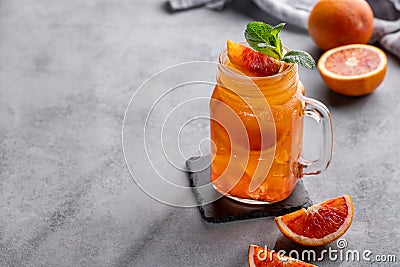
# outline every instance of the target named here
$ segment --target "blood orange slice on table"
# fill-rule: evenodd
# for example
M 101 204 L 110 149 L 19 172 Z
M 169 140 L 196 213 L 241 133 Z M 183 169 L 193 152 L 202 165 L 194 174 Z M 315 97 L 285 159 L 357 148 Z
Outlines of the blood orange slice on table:
M 338 93 L 350 96 L 359 96 L 368 94 L 375 90 L 383 80 L 386 74 L 387 62 L 387 58 L 384 52 L 380 49 L 374 46 L 362 44 L 354 44 L 350 45 L 342 46 L 329 50 L 322 55 L 318 62 L 318 68 L 322 78 L 329 88 Z
M 248 262 L 250 267 L 278 267 L 282 266 L 291 267 L 289 266 L 298 267 L 309 267 L 316 266 L 311 264 L 303 262 L 299 260 L 279 254 L 270 250 L 266 249 L 256 245 L 250 244 L 248 252 Z
M 316 204 L 306 209 L 303 209 L 281 216 L 275 218 L 275 222 L 280 230 L 286 237 L 299 244 L 307 246 L 320 246 L 328 244 L 342 236 L 349 228 L 352 222 L 354 211 L 353 203 L 350 195 L 345 195 Z

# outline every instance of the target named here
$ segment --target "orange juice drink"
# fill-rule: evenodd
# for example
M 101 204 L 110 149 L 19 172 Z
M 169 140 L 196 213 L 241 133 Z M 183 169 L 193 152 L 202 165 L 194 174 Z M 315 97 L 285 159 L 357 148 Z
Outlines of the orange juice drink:
M 313 164 L 302 159 L 303 121 L 304 115 L 315 116 L 320 113 L 326 113 L 326 109 L 312 113 L 315 106 L 307 105 L 309 101 L 304 96 L 304 87 L 298 76 L 298 68 L 296 64 L 288 64 L 275 75 L 263 77 L 253 77 L 247 76 L 232 67 L 225 50 L 220 54 L 217 78 L 217 84 L 213 92 L 210 104 L 210 133 L 212 142 L 211 151 L 211 180 L 217 191 L 231 198 L 248 203 L 273 203 L 283 200 L 289 196 L 294 189 L 298 180 L 303 176 L 303 170 Z M 328 113 L 323 115 L 324 127 L 330 129 L 330 118 Z M 330 151 L 329 133 L 323 139 Z M 317 174 L 320 170 L 313 169 L 310 173 Z

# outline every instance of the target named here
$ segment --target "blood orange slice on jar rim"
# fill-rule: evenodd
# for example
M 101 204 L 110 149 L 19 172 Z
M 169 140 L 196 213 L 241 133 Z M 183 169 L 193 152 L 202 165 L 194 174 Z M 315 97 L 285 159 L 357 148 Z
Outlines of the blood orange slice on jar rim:
M 228 40 L 227 43 L 227 50 L 229 59 L 232 64 L 240 71 L 246 75 L 251 76 L 269 76 L 274 75 L 278 73 L 281 67 L 285 63 L 254 50 L 250 47 L 245 46 L 245 45 Z

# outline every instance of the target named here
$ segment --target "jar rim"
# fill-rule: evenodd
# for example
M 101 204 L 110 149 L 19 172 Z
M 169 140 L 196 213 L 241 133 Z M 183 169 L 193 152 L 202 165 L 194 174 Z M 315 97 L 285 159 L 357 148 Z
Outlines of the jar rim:
M 232 70 L 233 68 L 228 66 L 225 64 L 225 60 L 227 57 L 227 48 L 226 48 L 219 54 L 218 64 L 223 70 L 228 72 L 229 74 L 237 77 L 238 78 L 244 78 L 253 80 L 269 80 L 278 79 L 282 76 L 286 75 L 290 72 L 294 71 L 297 72 L 297 64 L 291 63 L 289 63 L 289 65 L 286 69 L 281 72 L 279 72 L 276 74 L 268 76 L 249 76 L 239 72 L 236 72 Z M 286 51 L 291 51 L 288 47 L 284 46 L 283 45 L 283 49 Z M 239 43 L 248 46 L 248 43 L 244 41 Z

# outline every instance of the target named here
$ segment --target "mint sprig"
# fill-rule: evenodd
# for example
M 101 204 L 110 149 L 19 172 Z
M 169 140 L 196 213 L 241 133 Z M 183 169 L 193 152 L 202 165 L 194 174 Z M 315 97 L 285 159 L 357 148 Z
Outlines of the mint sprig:
M 304 51 L 292 50 L 284 54 L 281 40 L 279 34 L 282 29 L 285 25 L 285 23 L 281 23 L 275 26 L 272 26 L 262 22 L 251 22 L 247 24 L 245 32 L 245 37 L 248 43 L 253 49 L 273 58 L 289 63 L 296 63 L 304 67 L 312 69 L 316 66 L 315 61 L 310 54 Z

